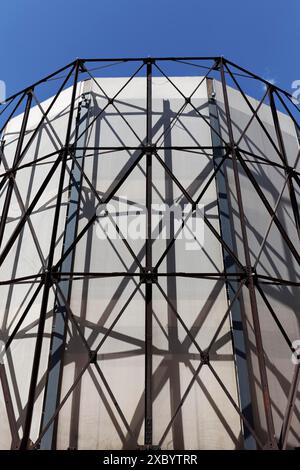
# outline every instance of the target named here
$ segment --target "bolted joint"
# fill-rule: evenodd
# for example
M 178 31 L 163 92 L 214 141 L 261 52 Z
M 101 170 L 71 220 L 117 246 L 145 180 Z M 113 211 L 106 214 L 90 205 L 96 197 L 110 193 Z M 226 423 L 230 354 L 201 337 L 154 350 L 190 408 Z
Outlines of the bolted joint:
M 207 351 L 202 351 L 200 355 L 201 362 L 205 365 L 208 365 L 210 361 L 209 352 Z
M 82 59 L 78 57 L 77 56 L 74 62 L 74 65 L 78 67 L 80 71 L 80 69 L 81 67 L 84 63 L 83 59 Z
M 83 73 L 87 71 L 83 61 L 82 60 L 78 60 L 78 65 L 80 74 L 81 73 Z
M 236 154 L 236 153 L 239 149 L 238 145 L 235 143 L 229 144 L 231 143 L 227 144 L 226 145 L 226 150 L 231 154 Z
M 267 86 L 270 93 L 272 93 L 276 90 L 276 86 L 274 84 L 270 82 L 266 82 L 266 86 Z
M 193 213 L 197 208 L 197 206 L 196 202 L 193 202 L 191 209 Z
M 140 273 L 140 281 L 141 283 L 150 284 L 157 283 L 158 279 L 157 272 L 152 268 L 143 268 Z
M 191 104 L 191 97 L 185 97 L 185 103 L 187 104 Z
M 155 143 L 151 143 L 153 144 L 146 145 L 145 148 L 144 146 L 145 152 L 149 154 L 150 152 L 151 154 L 155 153 L 157 148 Z
M 290 177 L 294 177 L 296 173 L 296 169 L 292 167 L 287 166 L 285 170 L 288 176 Z
M 28 88 L 26 91 L 26 93 L 28 96 L 33 95 L 33 90 L 34 92 L 33 88 Z
M 143 63 L 147 65 L 154 64 L 155 64 L 155 59 L 154 59 L 150 57 L 146 58 L 143 60 Z
M 247 266 L 245 267 L 244 268 L 245 274 L 245 278 L 246 280 L 245 285 L 248 287 L 251 280 L 252 278 L 253 283 L 256 284 L 257 280 L 257 273 L 255 268 L 251 266 Z
M 97 362 L 97 355 L 96 351 L 92 350 L 90 350 L 89 353 L 89 360 L 91 364 L 96 364 Z
M 227 153 L 231 153 L 233 148 L 231 144 L 227 142 L 224 144 L 225 150 Z
M 212 91 L 209 96 L 209 101 L 213 103 L 215 102 L 216 96 L 216 92 L 214 91 Z
M 220 66 L 223 61 L 224 64 L 224 59 L 222 56 L 215 59 L 215 61 L 214 66 L 213 64 L 212 70 L 214 70 L 219 71 L 220 70 Z
M 67 155 L 71 155 L 75 156 L 75 152 L 76 144 L 74 143 L 70 143 L 72 144 L 67 145 L 69 146 L 63 147 L 63 151 L 66 152 Z
M 13 182 L 15 181 L 15 173 L 13 169 L 10 169 L 7 173 L 7 178 Z
M 275 436 L 274 439 L 275 440 L 267 442 L 264 446 L 263 449 L 264 450 L 278 450 L 278 446 Z
M 48 269 L 45 269 L 43 275 L 44 284 L 51 286 L 54 284 L 54 280 L 52 275 L 52 271 Z
M 54 269 L 51 272 L 51 276 L 53 284 L 54 283 L 58 282 L 60 277 L 60 273 L 56 270 L 58 269 Z
M 73 147 L 71 146 L 74 144 L 72 144 L 65 146 L 65 145 L 61 147 L 60 151 L 59 153 L 60 157 L 64 157 L 62 156 L 67 155 L 71 153 Z
M 107 105 L 112 105 L 114 103 L 114 99 L 112 98 L 107 98 Z

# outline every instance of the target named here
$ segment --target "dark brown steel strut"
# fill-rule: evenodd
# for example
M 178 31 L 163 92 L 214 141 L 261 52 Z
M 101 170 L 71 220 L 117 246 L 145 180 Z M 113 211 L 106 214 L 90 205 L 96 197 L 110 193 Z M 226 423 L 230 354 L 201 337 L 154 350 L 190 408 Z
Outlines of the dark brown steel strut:
M 152 423 L 153 419 L 152 376 L 152 331 L 153 325 L 152 312 L 152 280 L 146 278 L 145 283 L 145 423 L 144 442 L 145 446 L 152 446 L 153 436 L 153 432 Z M 146 254 L 145 273 L 152 273 L 152 184 L 152 162 L 153 152 L 150 150 L 146 152 L 146 206 L 147 216 L 145 254 Z M 150 58 L 146 63 L 147 71 L 147 77 L 146 130 L 146 143 L 150 148 L 152 144 L 152 62 Z
M 253 321 L 259 367 L 261 379 L 263 396 L 269 441 L 268 446 L 273 448 L 277 448 L 277 443 L 275 437 L 275 431 L 272 413 L 270 395 L 264 353 L 260 324 L 257 305 L 256 295 L 249 248 L 246 224 L 240 181 L 239 177 L 238 162 L 236 151 L 236 146 L 234 138 L 231 120 L 229 103 L 227 91 L 227 87 L 224 70 L 224 60 L 222 59 L 219 64 L 220 68 L 221 77 L 225 110 L 232 157 L 232 163 L 237 199 L 242 236 L 242 240 L 248 277 L 248 285 Z
M 20 446 L 21 450 L 27 449 L 30 443 L 30 434 L 35 398 L 36 389 L 41 355 L 43 340 L 43 336 L 50 290 L 52 283 L 52 276 L 51 274 L 58 227 L 59 216 L 61 208 L 64 181 L 66 168 L 67 159 L 69 151 L 70 139 L 72 126 L 76 95 L 79 67 L 80 63 L 78 61 L 74 67 L 74 80 L 66 136 L 65 147 L 62 153 L 60 177 L 53 224 L 53 228 L 50 245 L 47 267 L 44 280 L 44 287 L 39 321 L 31 377 L 23 434 L 22 440 Z

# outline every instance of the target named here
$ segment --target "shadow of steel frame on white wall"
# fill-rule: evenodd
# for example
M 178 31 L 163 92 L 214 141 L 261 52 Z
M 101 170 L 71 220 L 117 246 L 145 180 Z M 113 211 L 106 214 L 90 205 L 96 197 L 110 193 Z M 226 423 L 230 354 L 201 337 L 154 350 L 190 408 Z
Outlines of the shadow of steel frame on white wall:
M 189 448 L 189 424 L 184 421 L 184 406 L 192 389 L 204 391 L 222 426 L 217 432 L 232 436 L 232 445 L 220 443 L 220 448 L 283 449 L 300 446 L 299 384 L 300 370 L 295 340 L 299 339 L 299 247 L 300 225 L 298 202 L 300 182 L 299 157 L 299 106 L 294 103 L 292 95 L 223 57 L 143 58 L 78 59 L 10 97 L 1 106 L 0 228 L 1 304 L 0 316 L 3 353 L 0 368 L 2 406 L 1 445 L 14 449 L 87 448 L 91 440 L 82 438 L 86 430 L 80 428 L 80 402 L 90 399 L 79 394 L 82 380 L 87 373 L 101 381 L 97 392 L 111 418 L 111 425 L 119 436 L 116 448 L 165 449 L 167 436 L 173 449 Z M 215 219 L 205 212 L 203 222 L 221 254 L 223 268 L 201 272 L 201 262 L 196 270 L 177 270 L 174 251 L 179 233 L 187 223 L 184 219 L 178 232 L 173 231 L 159 258 L 155 261 L 152 217 L 146 217 L 146 235 L 139 253 L 125 236 L 120 240 L 134 264 L 133 270 L 124 262 L 124 270 L 94 271 L 88 263 L 81 272 L 76 269 L 76 250 L 94 228 L 99 216 L 96 206 L 110 203 L 140 165 L 143 165 L 144 186 L 140 182 L 148 214 L 152 209 L 157 164 L 170 183 L 166 200 L 175 187 L 194 214 L 211 185 L 215 185 Z M 126 341 L 143 359 L 144 379 L 140 396 L 131 413 L 126 408 L 126 392 L 123 382 L 118 391 L 110 383 L 110 372 L 103 371 L 104 361 L 99 351 L 108 338 L 122 337 L 115 328 L 137 293 L 142 296 L 144 308 L 140 315 L 144 330 L 142 340 L 127 335 Z M 98 323 L 99 312 L 93 322 L 85 323 L 72 298 L 75 283 L 79 280 L 89 289 L 89 282 L 98 283 L 117 279 L 124 294 L 130 280 L 135 286 L 117 313 L 112 312 L 109 326 Z M 199 296 L 203 283 L 216 282 L 225 293 L 224 309 L 208 343 L 200 346 L 201 330 L 214 314 L 214 301 L 209 298 L 194 324 L 189 323 L 186 312 L 180 314 L 181 299 L 176 290 L 181 279 L 198 283 Z M 113 158 L 119 153 L 130 155 L 107 190 L 100 191 L 97 181 L 85 168 L 85 162 L 92 153 L 94 159 Z M 110 110 L 118 117 L 138 142 L 132 145 L 108 136 L 119 131 L 112 127 L 104 140 L 96 135 L 93 145 L 89 145 L 88 135 Z M 158 353 L 152 322 L 158 322 L 153 292 L 159 292 L 169 313 L 166 329 L 167 349 Z M 196 190 L 173 169 L 174 158 L 184 158 L 188 165 L 193 165 L 190 154 L 206 160 L 207 171 L 196 177 Z M 194 122 L 207 128 L 210 141 L 192 133 L 194 128 L 184 130 L 191 135 L 188 144 L 175 145 L 170 137 L 176 126 L 185 127 L 181 120 L 188 108 Z M 218 349 L 230 342 L 236 381 L 236 396 L 229 390 L 223 375 L 218 372 Z M 170 415 L 159 433 L 154 431 L 158 414 L 153 403 L 168 382 Z M 71 349 L 76 337 L 87 355 L 77 354 L 74 377 L 67 388 L 63 384 L 66 365 L 66 350 Z M 21 276 L 19 266 L 26 262 L 26 245 L 21 241 L 30 235 L 41 269 Z M 34 221 L 43 201 L 45 211 L 48 185 L 55 178 L 55 193 L 52 199 L 48 226 L 38 226 Z M 69 446 L 61 445 L 59 418 L 73 396 L 73 409 L 68 416 Z M 104 72 L 120 66 L 134 67 L 132 74 L 118 83 L 118 78 L 95 78 L 94 71 Z M 138 112 L 139 126 L 144 126 L 144 133 L 140 135 L 124 106 L 122 95 L 130 87 L 131 104 Z M 22 174 L 29 178 L 46 165 L 47 170 L 34 191 L 20 189 Z M 29 358 L 21 371 L 13 344 L 28 341 L 27 334 L 31 338 Z M 209 448 L 204 437 L 214 432 L 205 420 L 199 427 L 199 448 Z M 230 406 L 240 423 L 238 436 L 222 413 Z M 157 379 L 155 354 L 173 357 Z M 51 99 L 40 103 L 38 89 L 59 84 Z M 36 144 L 42 131 L 54 144 L 51 153 Z M 156 91 L 159 85 L 172 92 L 161 99 L 164 108 L 158 113 Z M 285 353 L 270 357 L 270 352 L 282 339 Z M 208 372 L 214 380 L 214 393 L 204 387 Z M 274 187 L 273 172 L 279 172 L 283 187 Z M 64 121 L 59 133 L 53 124 L 63 113 Z M 182 365 L 192 372 L 189 380 L 182 380 Z M 119 85 L 110 89 L 110 95 L 103 90 L 105 81 Z M 221 393 L 226 401 L 221 410 L 215 399 Z M 264 94 L 259 100 L 248 97 L 257 89 Z M 86 223 L 82 225 L 83 205 L 88 203 Z M 230 325 L 223 340 L 219 335 L 228 320 Z M 270 264 L 264 272 L 261 261 L 264 255 Z M 205 97 L 200 107 L 198 92 L 201 88 Z M 106 308 L 96 296 L 98 312 Z M 101 430 L 101 412 L 95 418 Z M 174 112 L 172 99 L 181 105 Z M 63 104 L 55 115 L 55 109 L 61 99 Z M 197 84 L 190 94 L 188 83 Z M 288 268 L 283 274 L 279 262 Z M 11 212 L 13 205 L 18 207 L 18 213 Z M 81 300 L 88 297 L 83 288 Z M 49 235 L 45 246 L 44 231 Z M 170 75 L 175 70 L 181 77 Z M 122 230 L 113 222 L 119 234 Z

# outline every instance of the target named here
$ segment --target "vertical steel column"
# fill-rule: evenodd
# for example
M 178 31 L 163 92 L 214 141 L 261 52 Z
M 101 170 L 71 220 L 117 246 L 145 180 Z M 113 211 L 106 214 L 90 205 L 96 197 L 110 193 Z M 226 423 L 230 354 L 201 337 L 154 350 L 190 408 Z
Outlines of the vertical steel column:
M 285 174 L 287 175 L 289 172 L 289 167 L 283 138 L 280 125 L 276 107 L 273 94 L 272 86 L 270 86 L 269 91 L 269 98 L 272 115 L 273 120 L 276 134 L 279 147 L 283 162 L 286 167 Z M 294 217 L 298 235 L 300 240 L 300 221 L 299 210 L 293 182 L 291 177 L 293 173 L 289 173 L 288 188 Z
M 299 388 L 300 378 L 300 364 L 297 364 L 295 367 L 294 373 L 288 397 L 286 410 L 284 416 L 281 433 L 279 443 L 280 441 L 280 449 L 286 449 L 287 443 L 288 438 L 295 405 Z
M 0 169 L 1 167 L 1 166 L 3 158 L 3 153 L 5 145 L 5 140 L 1 139 L 3 140 L 0 140 Z
M 226 280 L 227 296 L 230 305 L 233 301 L 231 309 L 232 331 L 233 347 L 235 358 L 240 406 L 243 414 L 253 428 L 253 422 L 249 372 L 247 360 L 247 353 L 245 341 L 245 334 L 241 309 L 239 301 L 233 302 L 239 283 L 233 280 Z M 216 188 L 217 192 L 220 229 L 222 238 L 233 252 L 234 250 L 234 244 L 230 216 L 231 210 L 228 195 L 228 186 L 226 176 L 225 161 L 222 168 L 216 173 Z M 211 135 L 213 150 L 213 156 L 214 168 L 215 170 L 223 159 L 222 142 L 220 138 L 221 130 L 212 78 L 207 78 L 207 84 L 209 115 L 212 128 Z M 225 272 L 233 274 L 237 273 L 235 261 L 223 247 L 222 252 L 223 252 L 224 268 Z M 252 449 L 256 449 L 256 443 L 254 438 L 245 425 L 243 430 L 244 448 L 248 450 Z
M 273 448 L 278 448 L 275 436 L 275 432 L 271 405 L 266 366 L 264 356 L 264 352 L 258 312 L 254 278 L 254 274 L 252 268 L 246 225 L 239 174 L 238 161 L 236 153 L 237 149 L 235 144 L 231 119 L 227 88 L 224 69 L 223 58 L 221 58 L 219 63 L 225 109 L 226 118 L 232 158 L 232 163 L 240 221 L 243 246 L 246 265 L 246 271 L 248 276 L 247 283 L 249 293 L 255 338 L 262 390 L 267 428 L 268 440 L 266 447 Z
M 152 425 L 152 403 L 153 399 L 152 394 L 152 277 L 147 275 L 152 272 L 152 223 L 151 217 L 152 195 L 152 157 L 153 153 L 151 148 L 152 144 L 152 59 L 147 60 L 147 67 L 146 71 L 147 75 L 147 84 L 146 119 L 146 144 L 148 148 L 146 155 L 146 200 L 147 222 L 147 229 L 145 247 L 146 252 L 145 277 L 145 417 L 144 442 L 145 446 L 151 446 L 153 434 Z
M 294 373 L 289 393 L 280 436 L 279 443 L 280 449 L 285 450 L 287 445 L 288 438 L 295 406 L 297 395 L 300 379 L 300 364 L 296 364 Z M 273 93 L 271 88 L 269 91 L 269 97 L 273 120 L 276 132 L 278 143 L 286 166 L 289 167 L 283 138 L 281 130 Z M 288 182 L 288 187 L 297 230 L 300 239 L 299 211 L 294 187 L 292 179 L 293 173 L 291 173 Z M 299 129 L 295 124 L 295 130 L 299 145 L 300 143 L 300 136 Z M 288 174 L 286 170 L 284 174 Z
M 13 170 L 18 163 L 21 153 L 25 136 L 28 120 L 29 115 L 32 101 L 32 90 L 28 90 L 27 95 L 27 100 L 24 113 L 21 127 L 14 159 L 13 164 Z M 9 177 L 8 185 L 1 218 L 0 225 L 0 247 L 1 247 L 3 239 L 6 222 L 14 186 L 14 179 L 17 171 L 12 171 Z
M 63 365 L 63 359 L 67 327 L 67 309 L 57 292 L 55 301 L 53 322 L 49 360 L 48 372 L 41 424 L 41 431 L 46 426 L 54 414 L 59 402 Z M 73 161 L 70 173 L 69 195 L 68 202 L 62 254 L 64 254 L 76 237 L 78 224 L 82 181 L 82 174 L 81 170 Z M 75 136 L 76 146 L 84 148 L 86 136 L 84 133 L 88 119 L 90 99 L 83 94 L 81 100 L 78 104 L 78 109 L 76 121 L 76 129 Z M 55 449 L 56 445 L 57 423 L 57 419 L 49 428 L 43 437 L 40 443 L 40 449 Z M 71 297 L 72 279 L 67 279 L 59 283 L 64 298 L 69 302 Z M 74 249 L 63 261 L 60 271 L 65 272 L 72 272 L 74 263 Z M 81 168 L 84 169 L 84 150 L 75 150 L 75 158 L 82 158 Z M 81 136 L 77 142 L 77 135 Z
M 20 439 L 19 441 L 18 427 L 16 418 L 14 410 L 12 398 L 6 372 L 4 363 L 0 363 L 0 384 L 2 388 L 4 401 L 7 414 L 8 422 L 12 438 L 11 443 L 11 449 L 14 450 L 18 448 Z
M 73 87 L 69 115 L 68 124 L 66 134 L 65 145 L 59 158 L 61 159 L 61 167 L 56 204 L 53 223 L 47 266 L 44 277 L 44 287 L 41 306 L 33 363 L 30 383 L 22 441 L 19 449 L 24 450 L 28 448 L 30 443 L 30 434 L 35 398 L 42 347 L 44 331 L 49 295 L 52 283 L 52 267 L 54 256 L 59 219 L 66 168 L 69 151 L 71 133 L 76 95 L 78 75 L 80 63 L 77 60 L 72 70 L 75 70 Z

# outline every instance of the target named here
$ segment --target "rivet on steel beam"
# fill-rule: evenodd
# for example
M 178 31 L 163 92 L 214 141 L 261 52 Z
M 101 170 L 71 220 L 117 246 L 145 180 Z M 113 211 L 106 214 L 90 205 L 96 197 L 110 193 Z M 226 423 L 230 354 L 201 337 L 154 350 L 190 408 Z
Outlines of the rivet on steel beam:
M 209 352 L 207 351 L 202 351 L 200 355 L 201 362 L 205 365 L 208 365 L 210 361 Z
M 91 364 L 93 364 L 97 363 L 97 355 L 96 351 L 92 350 L 90 350 L 89 353 L 89 359 Z

